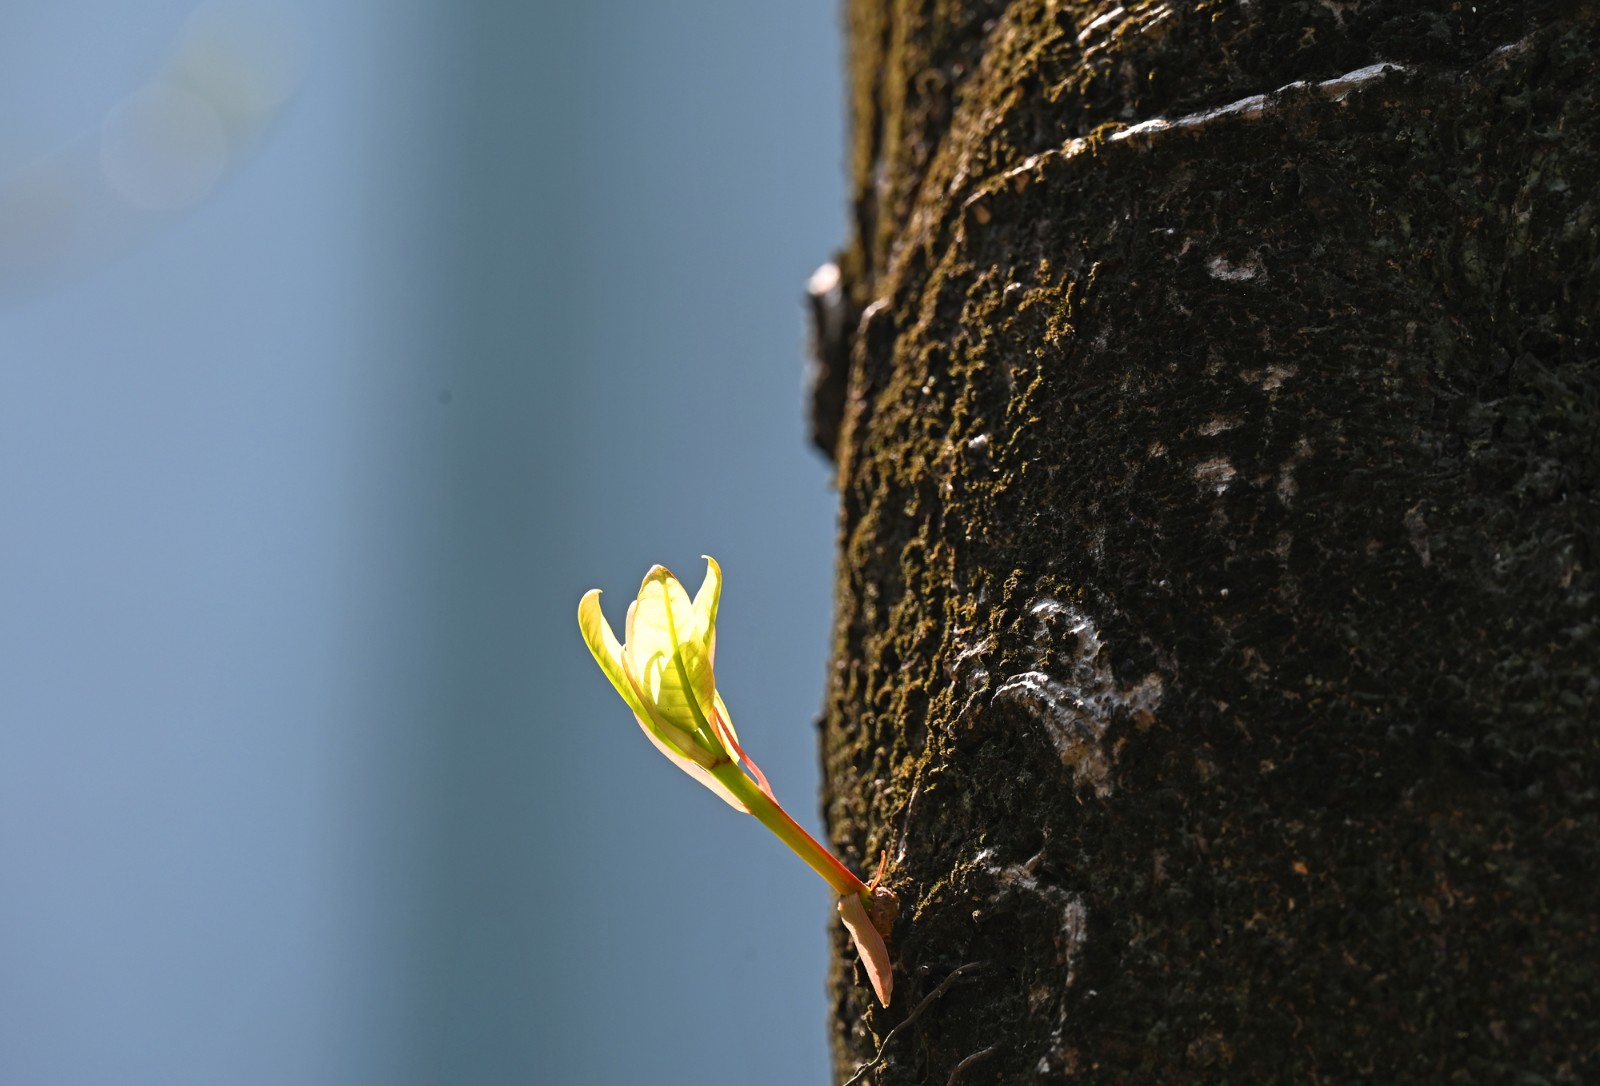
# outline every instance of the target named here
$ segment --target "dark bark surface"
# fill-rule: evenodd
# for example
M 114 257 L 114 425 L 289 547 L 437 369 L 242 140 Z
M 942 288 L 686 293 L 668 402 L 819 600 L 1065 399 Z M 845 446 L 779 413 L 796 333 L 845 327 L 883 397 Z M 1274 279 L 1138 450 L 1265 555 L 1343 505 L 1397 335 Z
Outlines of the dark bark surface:
M 856 329 L 836 447 L 842 503 L 836 646 L 823 736 L 830 832 L 864 868 L 888 851 L 887 883 L 901 895 L 895 1006 L 877 1009 L 843 946 L 836 978 L 838 1071 L 847 1076 L 955 967 L 980 961 L 889 1042 L 872 1084 L 1024 1082 L 1600 1082 L 1600 493 L 1600 80 L 1594 7 L 1574 4 L 1201 0 L 1193 5 L 854 0 L 849 7 L 858 235 L 841 264 Z

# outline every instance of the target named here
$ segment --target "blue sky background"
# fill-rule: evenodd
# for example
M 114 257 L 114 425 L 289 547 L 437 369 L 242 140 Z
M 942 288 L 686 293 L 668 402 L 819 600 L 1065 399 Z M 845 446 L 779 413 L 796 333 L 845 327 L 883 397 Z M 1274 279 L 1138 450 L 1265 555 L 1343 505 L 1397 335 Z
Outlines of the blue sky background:
M 802 425 L 803 283 L 845 235 L 840 45 L 834 2 L 518 3 L 370 0 L 280 2 L 268 59 L 295 59 L 296 94 L 225 166 L 209 199 L 177 211 L 84 213 L 71 262 L 34 274 L 34 204 L 5 203 L 40 160 L 58 163 L 65 193 L 102 185 L 108 115 L 165 68 L 197 9 L 192 0 L 12 0 L 0 16 L 0 1005 L 0 1082 L 22 1086 L 185 1084 L 815 1083 L 826 1080 L 828 891 L 794 856 L 659 758 L 586 655 L 573 616 L 583 589 L 602 586 L 614 621 L 653 561 L 697 584 L 706 551 L 725 567 L 719 683 L 748 746 L 798 818 L 817 829 L 816 730 L 829 632 L 835 500 Z

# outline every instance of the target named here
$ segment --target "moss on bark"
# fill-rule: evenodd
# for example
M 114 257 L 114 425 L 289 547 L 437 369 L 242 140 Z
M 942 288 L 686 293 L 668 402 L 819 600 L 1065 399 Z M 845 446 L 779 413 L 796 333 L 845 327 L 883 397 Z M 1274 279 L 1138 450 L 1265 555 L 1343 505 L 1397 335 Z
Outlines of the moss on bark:
M 1600 607 L 1600 346 L 1600 86 L 1593 9 L 1577 5 L 1308 2 L 1095 5 L 858 0 L 850 6 L 858 234 L 845 265 L 860 322 L 839 448 L 841 521 L 838 623 L 824 738 L 831 832 L 866 867 L 885 849 L 903 910 L 892 940 L 902 987 L 886 1013 L 839 967 L 836 1054 L 846 1073 L 954 966 L 987 961 L 894 1041 L 873 1083 L 944 1082 L 962 1059 L 992 1047 L 958 1081 L 1594 1081 L 1600 1077 Z

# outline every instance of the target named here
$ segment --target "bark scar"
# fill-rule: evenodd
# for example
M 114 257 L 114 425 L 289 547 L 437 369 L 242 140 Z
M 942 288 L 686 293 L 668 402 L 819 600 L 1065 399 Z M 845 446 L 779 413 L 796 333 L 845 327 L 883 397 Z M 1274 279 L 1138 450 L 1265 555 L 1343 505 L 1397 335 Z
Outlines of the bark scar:
M 1109 796 L 1113 790 L 1111 776 L 1114 754 L 1103 741 L 1116 710 L 1126 709 L 1140 726 L 1147 726 L 1162 698 L 1163 686 L 1160 676 L 1152 672 L 1130 687 L 1120 687 L 1105 656 L 1099 630 L 1087 614 L 1075 606 L 1047 597 L 1037 600 L 1029 610 L 1038 624 L 1034 639 L 1036 668 L 1008 677 L 991 696 L 990 706 L 1008 702 L 1022 709 L 1042 724 L 1063 765 L 1071 767 L 1076 786 L 1091 788 L 1100 799 Z M 1057 675 L 1045 670 L 1047 658 L 1060 658 L 1062 648 L 1067 650 L 1064 670 L 1057 665 Z

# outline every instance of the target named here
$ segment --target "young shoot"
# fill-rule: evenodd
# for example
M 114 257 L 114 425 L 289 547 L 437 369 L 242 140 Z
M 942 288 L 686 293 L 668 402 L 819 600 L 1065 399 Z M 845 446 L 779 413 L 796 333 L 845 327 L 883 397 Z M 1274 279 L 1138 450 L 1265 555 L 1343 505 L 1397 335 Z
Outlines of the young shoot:
M 600 590 L 589 590 L 581 600 L 577 614 L 583 637 L 603 672 L 625 701 L 648 739 L 670 760 L 738 811 L 752 814 L 827 882 L 839 899 L 838 911 L 854 942 L 878 1000 L 888 1006 L 894 981 L 884 937 L 869 915 L 869 906 L 887 927 L 892 921 L 892 893 L 859 879 L 793 819 L 777 801 L 763 773 L 742 749 L 714 680 L 715 628 L 721 588 L 720 567 L 707 555 L 707 575 L 693 600 L 671 572 L 657 564 L 647 573 L 625 619 L 625 641 L 619 643 L 599 605 Z

